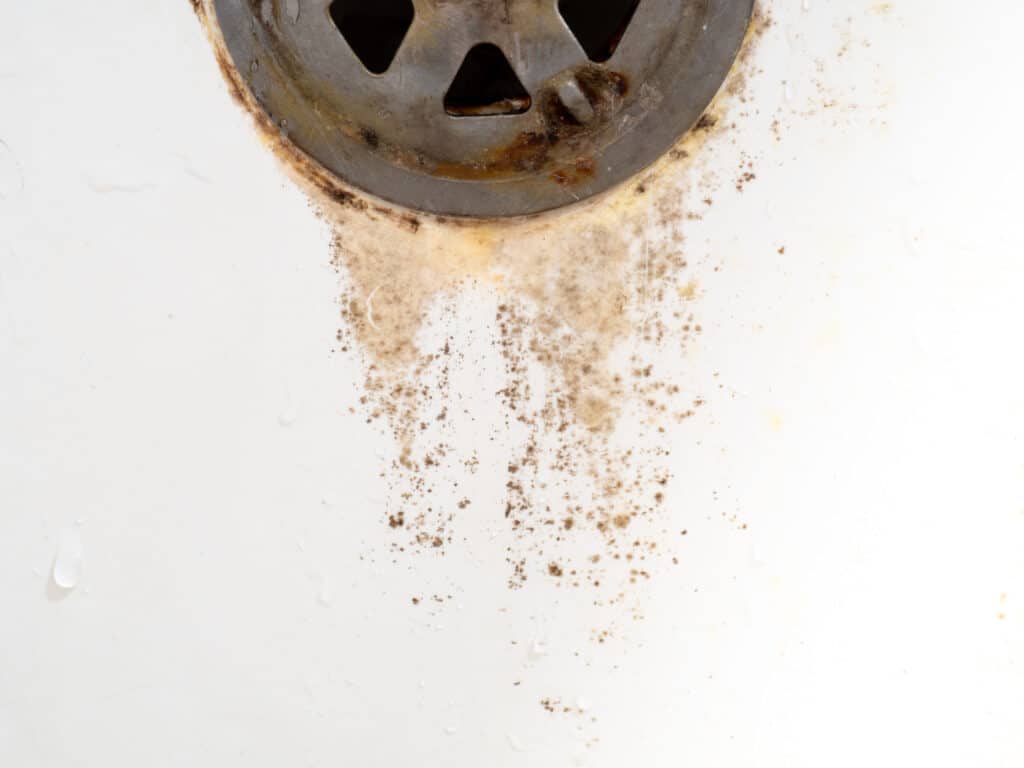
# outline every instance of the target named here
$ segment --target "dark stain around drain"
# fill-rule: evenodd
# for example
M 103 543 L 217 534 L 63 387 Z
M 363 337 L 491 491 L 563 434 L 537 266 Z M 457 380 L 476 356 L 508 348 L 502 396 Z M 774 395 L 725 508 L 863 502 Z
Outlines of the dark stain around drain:
M 346 187 L 330 173 L 324 170 L 283 137 L 279 129 L 270 116 L 257 106 L 226 50 L 214 44 L 215 59 L 232 99 L 251 116 L 258 131 L 267 138 L 278 157 L 318 189 L 330 200 L 337 205 L 354 210 L 377 215 L 393 220 L 414 233 L 421 229 L 421 216 L 397 210 L 383 205 L 373 204 Z M 204 27 L 210 23 L 201 0 L 188 0 Z
M 594 110 L 594 117 L 585 125 L 581 124 L 562 103 L 553 88 L 545 88 L 539 95 L 539 126 L 521 133 L 507 145 L 490 150 L 475 162 L 433 162 L 425 152 L 404 150 L 388 143 L 376 129 L 353 119 L 354 115 L 331 110 L 320 116 L 342 132 L 358 139 L 369 149 L 409 168 L 457 180 L 496 181 L 525 174 L 539 175 L 562 186 L 571 186 L 592 177 L 594 164 L 586 160 L 599 149 L 597 140 L 607 127 L 610 117 L 621 105 L 629 90 L 629 82 L 625 75 L 600 65 L 586 64 L 571 72 L 581 91 Z M 245 0 L 272 50 L 275 68 L 291 82 L 306 99 L 315 100 L 316 86 L 305 69 L 279 37 L 275 28 L 263 19 L 260 0 Z M 203 21 L 203 0 L 188 0 Z M 275 17 L 279 11 L 275 3 Z
M 610 118 L 621 106 L 631 87 L 626 76 L 602 66 L 587 64 L 572 72 L 581 90 L 594 109 L 594 117 L 584 126 L 562 103 L 553 88 L 547 88 L 540 94 L 539 127 L 522 133 L 506 146 L 492 150 L 483 161 L 472 165 L 432 163 L 422 152 L 412 152 L 413 166 L 422 171 L 459 179 L 499 180 L 524 173 L 532 173 L 567 188 L 595 176 L 596 168 L 592 155 L 599 148 L 596 141 L 587 141 L 607 127 Z M 270 139 L 277 153 L 332 200 L 342 206 L 394 219 L 413 232 L 420 230 L 421 220 L 417 216 L 393 210 L 362 197 L 316 164 L 286 138 L 267 113 L 258 106 L 227 52 L 214 45 L 217 61 L 233 99 L 250 113 L 261 132 Z M 331 114 L 329 118 L 343 131 L 358 138 L 371 150 L 390 154 L 390 149 L 373 127 L 353 125 L 339 115 Z M 213 23 L 207 14 L 204 0 L 187 0 L 201 23 L 208 28 Z M 279 58 L 275 63 L 285 72 L 297 75 L 296 62 Z M 448 221 L 446 217 L 426 216 L 440 223 Z M 246 0 L 254 9 L 259 0 Z M 275 45 L 278 54 L 283 52 Z

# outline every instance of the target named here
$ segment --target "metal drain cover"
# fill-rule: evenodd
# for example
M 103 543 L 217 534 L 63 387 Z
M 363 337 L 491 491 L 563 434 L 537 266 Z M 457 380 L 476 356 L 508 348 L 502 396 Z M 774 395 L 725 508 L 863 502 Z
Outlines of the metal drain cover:
M 229 52 L 260 106 L 299 148 L 343 180 L 374 195 L 409 208 L 456 216 L 513 216 L 539 212 L 578 201 L 620 183 L 654 161 L 697 121 L 723 82 L 738 51 L 752 14 L 753 0 L 214 0 L 215 12 Z

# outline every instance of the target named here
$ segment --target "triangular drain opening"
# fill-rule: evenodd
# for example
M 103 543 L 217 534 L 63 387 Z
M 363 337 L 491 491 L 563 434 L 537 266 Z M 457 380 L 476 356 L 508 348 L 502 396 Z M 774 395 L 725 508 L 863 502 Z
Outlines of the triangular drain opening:
M 414 19 L 415 10 L 411 0 L 334 0 L 329 8 L 330 17 L 352 50 L 368 71 L 374 74 L 382 74 L 390 67 Z
M 447 113 L 454 116 L 484 116 L 521 114 L 529 110 L 532 102 L 530 97 L 506 57 L 497 46 L 489 43 L 475 45 L 468 53 L 444 97 L 444 106 Z
M 559 0 L 558 8 L 560 13 L 590 59 L 596 62 L 605 62 L 611 58 L 634 16 L 640 0 Z

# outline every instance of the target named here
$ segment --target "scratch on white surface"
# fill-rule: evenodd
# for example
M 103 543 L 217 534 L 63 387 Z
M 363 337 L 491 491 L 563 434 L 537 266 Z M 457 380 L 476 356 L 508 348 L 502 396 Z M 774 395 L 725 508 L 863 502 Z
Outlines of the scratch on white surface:
M 379 331 L 380 329 L 374 321 L 372 302 L 374 297 L 381 287 L 381 285 L 376 286 L 368 296 L 365 303 L 366 307 L 367 319 L 369 323 L 374 329 Z
M 204 184 L 213 184 L 212 180 L 207 176 L 196 169 L 190 160 L 187 156 L 176 152 L 175 155 L 182 164 L 184 173 L 190 177 Z
M 213 180 L 209 176 L 205 176 L 194 168 L 190 168 L 186 167 L 184 173 L 205 184 L 212 184 Z
M 114 194 L 131 194 L 154 191 L 159 189 L 159 185 L 151 183 L 131 184 L 121 184 L 115 183 L 99 182 L 86 175 L 84 178 L 89 188 L 94 192 L 101 195 Z

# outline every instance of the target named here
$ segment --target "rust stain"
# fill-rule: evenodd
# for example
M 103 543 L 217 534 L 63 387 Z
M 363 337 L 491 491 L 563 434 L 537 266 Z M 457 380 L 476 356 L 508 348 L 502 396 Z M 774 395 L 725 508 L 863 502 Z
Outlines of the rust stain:
M 591 65 L 585 65 L 572 73 L 595 113 L 593 120 L 584 125 L 567 109 L 553 89 L 545 89 L 537 99 L 541 124 L 538 129 L 522 132 L 508 145 L 490 150 L 480 162 L 475 164 L 437 163 L 431 171 L 434 175 L 461 180 L 499 180 L 525 174 L 540 173 L 548 166 L 557 165 L 548 177 L 561 185 L 570 185 L 593 176 L 593 160 L 578 158 L 596 150 L 611 117 L 621 105 L 629 90 L 629 81 L 623 74 Z M 581 169 L 575 172 L 568 171 L 566 167 Z M 589 163 L 590 173 L 584 170 Z
M 574 186 L 586 180 L 593 178 L 596 170 L 594 161 L 590 158 L 580 158 L 574 164 L 560 168 L 551 174 L 551 179 L 560 185 L 568 187 Z

